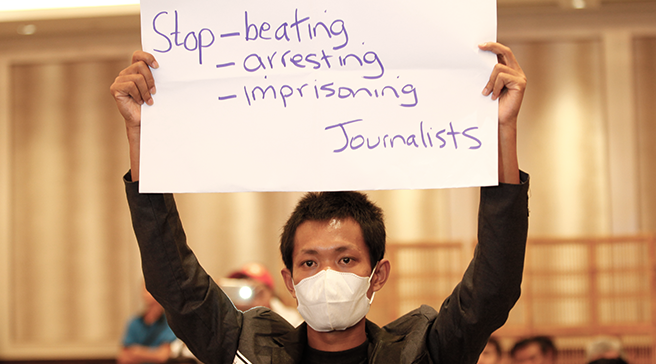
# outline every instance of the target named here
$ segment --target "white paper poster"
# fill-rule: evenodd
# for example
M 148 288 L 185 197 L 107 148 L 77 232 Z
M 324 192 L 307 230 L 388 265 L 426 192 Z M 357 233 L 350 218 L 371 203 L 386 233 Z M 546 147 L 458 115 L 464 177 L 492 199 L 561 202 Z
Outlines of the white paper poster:
M 484 0 L 414 0 L 286 1 L 246 0 L 229 2 L 221 0 L 141 0 L 142 48 L 155 56 L 160 66 L 154 73 L 157 89 L 153 106 L 142 106 L 141 192 L 294 191 L 435 188 L 493 185 L 497 183 L 497 103 L 481 94 L 496 61 L 496 55 L 478 50 L 478 43 L 496 40 L 496 1 Z

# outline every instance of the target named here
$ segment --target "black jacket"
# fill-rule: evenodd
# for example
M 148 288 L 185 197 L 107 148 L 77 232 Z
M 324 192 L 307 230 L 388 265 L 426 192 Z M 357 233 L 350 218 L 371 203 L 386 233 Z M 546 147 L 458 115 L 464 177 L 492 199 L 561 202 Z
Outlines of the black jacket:
M 307 344 L 306 323 L 294 328 L 277 314 L 266 308 L 256 308 L 243 313 L 236 309 L 228 298 L 203 269 L 188 246 L 173 196 L 169 194 L 138 194 L 138 183 L 130 182 L 129 172 L 125 177 L 126 190 L 134 228 L 141 254 L 143 272 L 148 290 L 165 308 L 169 324 L 178 337 L 183 340 L 200 361 L 207 363 L 298 363 Z M 505 323 L 509 312 L 519 297 L 528 225 L 528 175 L 522 173 L 522 184 L 482 188 L 479 210 L 478 244 L 473 259 L 460 282 L 442 305 L 439 314 L 430 306 L 422 306 L 382 328 L 368 321 L 366 327 L 370 343 L 369 363 L 476 363 L 491 333 Z

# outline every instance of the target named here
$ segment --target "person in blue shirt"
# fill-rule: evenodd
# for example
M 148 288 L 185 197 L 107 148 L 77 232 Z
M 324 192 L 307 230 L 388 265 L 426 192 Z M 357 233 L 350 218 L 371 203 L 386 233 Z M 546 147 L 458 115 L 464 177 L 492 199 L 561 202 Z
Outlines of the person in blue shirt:
M 117 358 L 117 363 L 122 364 L 155 363 L 164 363 L 171 357 L 171 343 L 176 340 L 176 336 L 170 328 L 168 324 L 162 307 L 144 287 L 143 292 L 143 297 L 146 308 L 143 313 L 131 319 L 128 324 L 122 343 L 122 347 Z

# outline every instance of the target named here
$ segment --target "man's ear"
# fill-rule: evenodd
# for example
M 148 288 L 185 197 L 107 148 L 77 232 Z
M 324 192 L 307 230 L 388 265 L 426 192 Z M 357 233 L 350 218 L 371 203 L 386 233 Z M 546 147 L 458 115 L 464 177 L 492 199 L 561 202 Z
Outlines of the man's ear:
M 282 276 L 286 287 L 294 299 L 296 299 L 296 298 L 292 273 L 288 268 L 283 268 L 281 271 Z
M 378 262 L 375 271 L 371 279 L 370 287 L 374 293 L 379 290 L 384 286 L 387 281 L 389 277 L 391 267 L 389 260 L 383 259 Z

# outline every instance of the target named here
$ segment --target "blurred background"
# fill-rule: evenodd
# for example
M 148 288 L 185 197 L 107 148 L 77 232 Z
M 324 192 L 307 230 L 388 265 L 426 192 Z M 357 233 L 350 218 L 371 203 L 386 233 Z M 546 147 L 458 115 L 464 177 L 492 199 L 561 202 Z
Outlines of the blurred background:
M 622 0 L 498 0 L 498 39 L 513 49 L 529 80 L 519 124 L 520 167 L 531 174 L 529 243 L 523 297 L 498 335 L 506 348 L 519 337 L 537 334 L 553 335 L 562 353 L 560 363 L 583 362 L 583 347 L 589 338 L 602 333 L 622 337 L 632 363 L 655 362 L 656 318 L 654 234 L 656 230 L 656 47 L 656 1 Z M 140 48 L 139 5 L 118 6 L 0 11 L 0 361 L 50 360 L 107 361 L 116 356 L 127 319 L 141 308 L 141 266 L 120 178 L 129 168 L 123 123 L 108 89 L 119 71 L 128 65 L 133 51 Z M 372 191 L 368 193 L 386 212 L 393 277 L 374 303 L 369 317 L 381 326 L 424 302 L 437 307 L 461 277 L 475 245 L 478 188 L 445 190 Z M 277 249 L 280 229 L 301 193 L 235 193 L 177 196 L 189 242 L 208 273 L 220 278 L 248 262 L 261 262 L 273 273 L 277 295 L 292 305 L 278 273 L 283 266 Z

